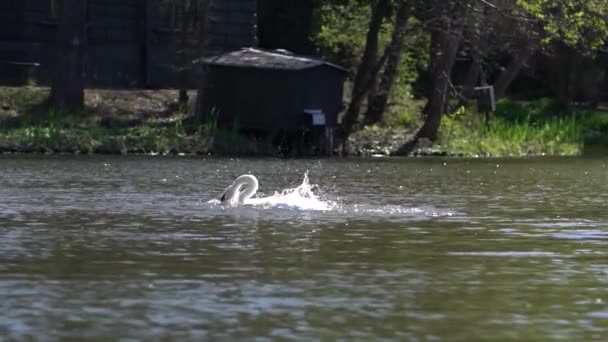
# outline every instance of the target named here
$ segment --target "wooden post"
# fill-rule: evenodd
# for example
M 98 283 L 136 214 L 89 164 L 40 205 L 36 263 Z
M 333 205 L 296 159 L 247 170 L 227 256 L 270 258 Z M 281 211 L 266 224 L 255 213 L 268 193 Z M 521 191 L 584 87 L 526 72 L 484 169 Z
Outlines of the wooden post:
M 496 104 L 493 86 L 483 86 L 481 87 L 476 87 L 475 90 L 477 94 L 477 104 L 479 112 L 484 113 L 485 117 L 485 123 L 489 128 L 491 121 L 492 113 L 496 111 Z
M 325 142 L 324 151 L 326 155 L 331 156 L 333 154 L 334 144 L 334 127 L 329 127 L 328 125 L 325 129 L 325 138 L 326 136 Z

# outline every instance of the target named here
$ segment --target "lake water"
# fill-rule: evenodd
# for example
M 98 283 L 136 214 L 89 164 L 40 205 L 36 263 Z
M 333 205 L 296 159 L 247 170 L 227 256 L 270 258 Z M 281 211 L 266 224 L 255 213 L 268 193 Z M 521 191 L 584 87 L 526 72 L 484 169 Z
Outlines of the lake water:
M 328 159 L 324 160 L 226 159 L 178 157 L 122 157 L 0 156 L 0 340 L 121 339 L 235 340 L 388 339 L 417 341 L 530 340 L 608 340 L 608 157 L 541 159 Z M 246 207 L 227 209 L 211 203 L 238 174 L 255 173 L 265 196 L 300 184 L 306 170 L 319 198 L 333 206 L 325 211 L 277 207 Z

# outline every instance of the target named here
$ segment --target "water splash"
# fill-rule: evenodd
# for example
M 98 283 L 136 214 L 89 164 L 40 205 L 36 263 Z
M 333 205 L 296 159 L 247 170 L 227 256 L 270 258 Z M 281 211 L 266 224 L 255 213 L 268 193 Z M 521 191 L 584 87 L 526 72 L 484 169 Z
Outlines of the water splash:
M 450 210 L 440 209 L 428 207 L 413 207 L 398 205 L 390 205 L 363 203 L 344 203 L 342 199 L 325 194 L 320 186 L 316 184 L 310 184 L 308 171 L 306 171 L 301 184 L 294 188 L 288 188 L 280 191 L 276 191 L 273 195 L 266 197 L 259 196 L 249 199 L 245 204 L 246 207 L 259 209 L 284 209 L 300 211 L 313 211 L 353 218 L 361 217 L 370 218 L 401 218 L 405 217 L 412 218 L 451 217 L 458 214 Z M 213 206 L 222 207 L 221 202 L 216 199 L 207 202 Z
M 279 192 L 275 192 L 272 196 L 253 198 L 248 201 L 247 204 L 268 208 L 270 207 L 288 209 L 309 210 L 328 211 L 338 207 L 338 202 L 320 198 L 322 197 L 314 192 L 319 190 L 318 185 L 310 185 L 308 174 L 306 170 L 302 183 L 298 186 L 294 188 L 285 189 Z

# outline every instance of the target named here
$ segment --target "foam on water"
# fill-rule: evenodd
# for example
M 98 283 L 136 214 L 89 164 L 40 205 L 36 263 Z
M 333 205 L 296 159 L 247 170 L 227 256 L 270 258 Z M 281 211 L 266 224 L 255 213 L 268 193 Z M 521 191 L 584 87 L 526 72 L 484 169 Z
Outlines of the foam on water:
M 302 183 L 298 186 L 294 188 L 285 189 L 279 192 L 275 192 L 272 196 L 253 198 L 246 202 L 246 204 L 267 208 L 269 207 L 289 209 L 307 210 L 326 211 L 334 209 L 338 206 L 338 202 L 320 198 L 320 195 L 315 194 L 313 189 L 318 188 L 317 184 L 312 186 L 309 182 L 308 172 L 305 172 Z

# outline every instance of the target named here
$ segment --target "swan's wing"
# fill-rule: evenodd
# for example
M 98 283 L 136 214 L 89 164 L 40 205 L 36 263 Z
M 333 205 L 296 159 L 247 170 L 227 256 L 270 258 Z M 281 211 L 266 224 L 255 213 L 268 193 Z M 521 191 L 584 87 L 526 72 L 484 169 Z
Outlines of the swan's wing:
M 330 210 L 332 206 L 331 203 L 324 202 L 316 198 L 295 196 L 293 195 L 277 195 L 273 196 L 258 198 L 249 198 L 244 204 L 248 205 L 278 208 L 304 210 Z
M 244 204 L 253 205 L 258 205 L 271 204 L 270 197 L 267 197 L 263 198 L 250 198 L 245 201 Z

